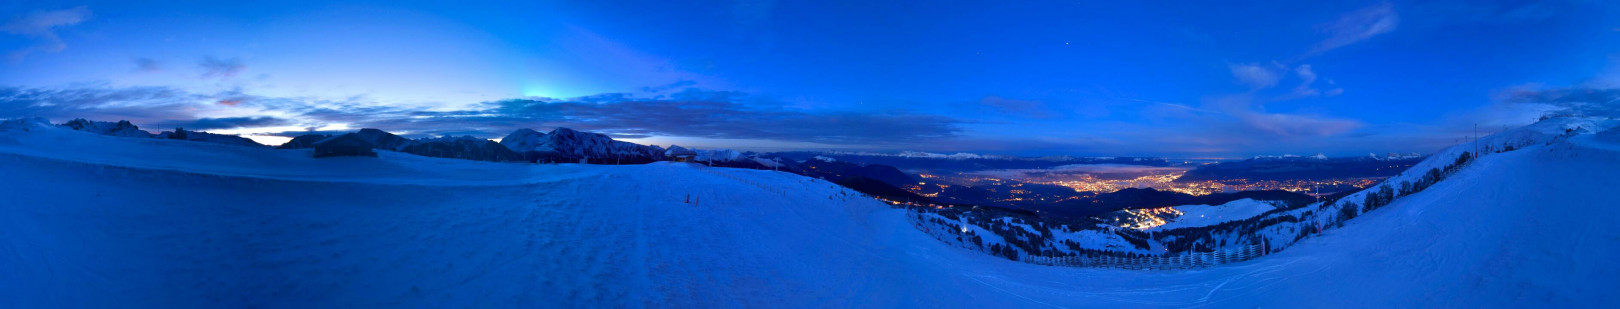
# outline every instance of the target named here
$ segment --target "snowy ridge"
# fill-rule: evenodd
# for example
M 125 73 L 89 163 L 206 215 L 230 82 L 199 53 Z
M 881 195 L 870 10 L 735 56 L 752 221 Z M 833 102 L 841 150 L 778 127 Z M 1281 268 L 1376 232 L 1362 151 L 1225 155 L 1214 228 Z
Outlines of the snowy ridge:
M 140 129 L 131 123 L 123 120 L 116 122 L 92 121 L 81 118 L 78 118 L 59 125 L 76 130 L 111 136 L 149 138 L 155 135 L 151 133 Z
M 19 118 L 0 121 L 0 130 L 13 131 L 28 131 L 42 129 L 50 129 L 52 126 L 47 119 L 36 117 L 31 118 Z
M 943 154 L 911 151 L 902 151 L 894 156 L 904 157 L 923 158 L 950 159 L 956 160 L 971 159 L 995 158 L 1000 156 L 990 156 L 968 153 Z M 882 155 L 880 154 L 866 154 L 869 155 Z
M 1620 122 L 1612 119 L 1592 118 L 1560 117 L 1546 119 L 1533 124 L 1482 137 L 1476 142 L 1469 142 L 1453 146 L 1436 153 L 1405 171 L 1384 181 L 1379 185 L 1350 195 L 1338 200 L 1343 202 L 1331 205 L 1312 205 L 1327 211 L 1337 211 L 1348 202 L 1360 205 L 1367 196 L 1382 187 L 1393 187 L 1405 182 L 1418 182 L 1430 169 L 1442 169 L 1462 156 L 1477 152 L 1480 157 L 1489 156 L 1494 153 L 1517 150 L 1540 145 L 1545 145 L 1574 136 L 1610 130 L 1620 124 Z M 1315 219 L 1317 223 L 1326 224 L 1337 217 L 1320 216 Z
M 769 159 L 759 157 L 757 153 L 749 152 L 741 152 L 729 149 L 692 149 L 697 154 L 694 160 L 705 162 L 717 162 L 751 164 L 756 164 L 760 167 L 769 168 L 784 167 L 783 163 L 778 161 L 774 158 Z
M 741 161 L 749 158 L 744 153 L 728 149 L 708 149 L 706 150 L 693 150 L 697 153 L 696 160 L 701 161 Z

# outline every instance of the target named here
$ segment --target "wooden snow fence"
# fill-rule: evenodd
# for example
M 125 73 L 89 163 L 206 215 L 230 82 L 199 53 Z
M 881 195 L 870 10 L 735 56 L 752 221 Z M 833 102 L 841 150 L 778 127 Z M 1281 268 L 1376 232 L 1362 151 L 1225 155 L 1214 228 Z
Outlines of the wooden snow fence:
M 1076 267 L 1091 267 L 1136 270 L 1168 270 L 1208 268 L 1219 265 L 1247 261 L 1264 255 L 1266 251 L 1262 244 L 1247 245 L 1208 252 L 1187 252 L 1170 255 L 1124 256 L 1099 255 L 1055 256 L 1025 255 L 1020 257 L 1023 262 L 1042 265 Z

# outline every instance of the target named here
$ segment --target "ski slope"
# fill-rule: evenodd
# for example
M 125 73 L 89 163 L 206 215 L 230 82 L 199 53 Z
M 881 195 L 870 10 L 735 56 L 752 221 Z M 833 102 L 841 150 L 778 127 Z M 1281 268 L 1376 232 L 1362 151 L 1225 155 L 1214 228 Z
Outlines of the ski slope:
M 307 150 L 276 150 L 180 141 L 121 138 L 21 124 L 0 127 L 0 275 L 0 303 L 18 307 L 1105 307 L 1467 307 L 1614 306 L 1620 303 L 1620 268 L 1609 263 L 1620 256 L 1619 210 L 1612 189 L 1620 185 L 1620 140 L 1590 133 L 1484 157 L 1447 180 L 1278 253 L 1257 260 L 1202 270 L 1144 271 L 1050 267 L 1021 263 L 949 246 L 909 226 L 905 213 L 827 183 L 786 173 L 665 163 L 626 166 L 505 164 L 421 157 L 384 151 L 379 158 L 312 159 Z

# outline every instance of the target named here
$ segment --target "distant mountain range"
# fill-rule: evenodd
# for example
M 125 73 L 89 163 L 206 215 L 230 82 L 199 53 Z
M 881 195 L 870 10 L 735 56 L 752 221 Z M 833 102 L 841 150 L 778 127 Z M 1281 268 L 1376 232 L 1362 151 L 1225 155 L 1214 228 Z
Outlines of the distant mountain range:
M 583 161 L 596 164 L 637 164 L 665 160 L 662 147 L 642 145 L 615 140 L 603 134 L 576 131 L 568 128 L 557 128 L 547 134 L 529 129 L 518 129 L 499 142 L 468 136 L 409 139 L 381 130 L 368 128 L 359 130 L 356 134 L 379 149 L 434 157 L 503 162 L 574 163 Z M 277 148 L 288 149 L 310 148 L 317 142 L 332 135 L 311 135 L 297 137 Z
M 1037 169 L 1079 164 L 1117 164 L 1151 166 L 1169 166 L 1170 162 L 1163 158 L 1135 157 L 1078 157 L 1068 156 L 1022 157 L 971 154 L 967 153 L 943 154 L 910 151 L 892 154 L 863 152 L 818 152 L 797 151 L 772 153 L 768 155 L 802 161 L 818 157 L 862 164 L 878 164 L 891 166 L 907 171 L 924 170 L 947 172 L 961 172 L 1003 169 Z
M 784 171 L 811 177 L 820 178 L 836 182 L 847 181 L 854 183 L 875 182 L 862 186 L 876 192 L 890 192 L 906 185 L 916 183 L 916 179 L 896 167 L 879 164 L 864 164 L 821 157 L 816 157 L 805 160 L 796 160 L 767 153 L 743 152 L 725 149 L 697 150 L 696 162 L 710 166 Z M 873 184 L 881 184 L 890 188 L 879 188 Z M 671 146 L 671 149 L 686 149 L 680 146 Z M 890 194 L 877 194 L 866 192 L 875 195 L 892 195 Z
M 1424 156 L 1416 154 L 1390 154 L 1385 156 L 1371 155 L 1364 157 L 1329 158 L 1322 156 L 1301 157 L 1297 156 L 1263 156 L 1240 161 L 1211 163 L 1190 170 L 1175 181 L 1180 182 L 1244 179 L 1251 181 L 1378 177 L 1387 177 L 1398 173 L 1423 160 Z
M 111 136 L 145 138 L 158 138 L 194 141 L 253 147 L 267 147 L 249 139 L 234 135 L 217 134 L 195 131 L 189 131 L 182 128 L 177 128 L 173 131 L 165 131 L 155 134 L 140 129 L 135 125 L 127 121 L 110 122 L 100 121 L 93 121 L 80 118 L 63 123 L 56 126 L 75 130 Z

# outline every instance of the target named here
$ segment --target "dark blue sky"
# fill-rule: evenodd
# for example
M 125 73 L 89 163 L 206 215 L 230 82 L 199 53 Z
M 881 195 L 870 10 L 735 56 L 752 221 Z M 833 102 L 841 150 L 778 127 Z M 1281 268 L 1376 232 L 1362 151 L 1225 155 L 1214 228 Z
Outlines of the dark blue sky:
M 1427 152 L 1456 141 L 1478 123 L 1491 130 L 1531 121 L 1557 98 L 1542 94 L 1603 93 L 1620 85 L 1620 4 L 1606 1 L 1538 2 L 1427 1 L 1405 2 L 1274 1 L 1241 3 L 1107 2 L 937 2 L 609 1 L 486 3 L 373 3 L 221 2 L 165 3 L 31 1 L 1 4 L 0 117 L 128 119 L 153 129 L 181 126 L 231 133 L 287 135 L 291 131 L 379 128 L 418 135 L 467 134 L 496 139 L 521 126 L 545 130 L 557 125 L 606 132 L 638 142 L 763 150 L 814 149 L 1200 157 L 1230 157 L 1278 153 L 1348 155 L 1376 152 Z

